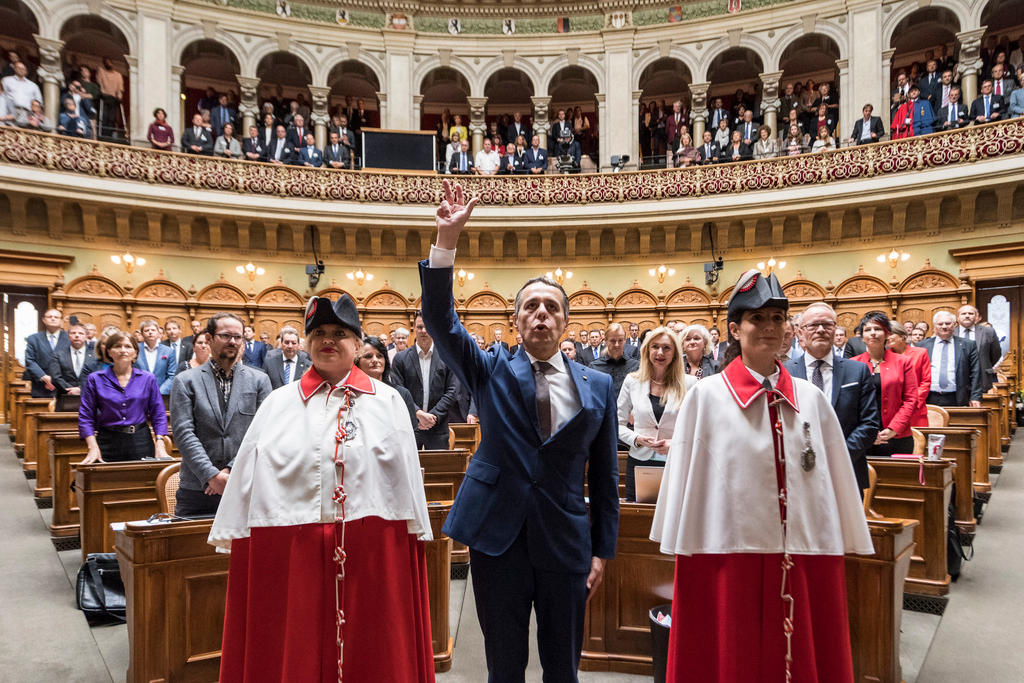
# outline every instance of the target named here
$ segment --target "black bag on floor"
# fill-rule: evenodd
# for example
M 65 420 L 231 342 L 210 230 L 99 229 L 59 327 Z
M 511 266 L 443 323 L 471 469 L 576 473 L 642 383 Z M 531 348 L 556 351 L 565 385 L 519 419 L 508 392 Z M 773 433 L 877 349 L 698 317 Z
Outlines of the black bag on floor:
M 953 508 L 951 503 L 948 515 L 947 542 L 947 571 L 953 581 L 957 580 L 961 572 L 962 562 L 969 561 L 973 558 L 974 552 L 972 544 L 969 557 L 965 552 L 961 539 L 959 528 L 956 526 Z
M 126 622 L 126 603 L 124 587 L 120 574 L 118 562 L 114 553 L 90 553 L 77 574 L 76 596 L 78 608 L 83 611 L 90 625 L 121 623 Z

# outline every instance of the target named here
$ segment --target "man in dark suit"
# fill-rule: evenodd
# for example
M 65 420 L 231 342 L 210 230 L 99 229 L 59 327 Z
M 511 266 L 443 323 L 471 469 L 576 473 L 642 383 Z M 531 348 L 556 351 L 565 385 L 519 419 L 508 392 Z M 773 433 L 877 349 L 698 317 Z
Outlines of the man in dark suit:
M 954 335 L 956 317 L 948 311 L 939 311 L 933 317 L 933 327 L 935 335 L 924 340 L 916 345 L 927 351 L 931 359 L 932 385 L 927 401 L 929 405 L 948 406 L 964 406 L 981 407 L 982 384 L 978 351 L 975 342 Z
M 329 133 L 333 132 L 338 134 L 338 142 L 349 151 L 350 155 L 354 153 L 356 143 L 355 130 L 350 126 L 348 118 L 346 114 L 342 113 L 335 117 L 333 126 L 329 129 Z
M 207 155 L 212 155 L 214 147 L 215 139 L 210 130 L 203 125 L 202 115 L 197 113 L 193 116 L 192 125 L 184 130 L 181 137 L 181 147 L 182 151 L 188 154 Z
M 880 412 L 875 390 L 870 381 L 870 370 L 867 364 L 843 358 L 834 352 L 836 321 L 835 311 L 825 303 L 814 303 L 807 307 L 801 316 L 803 355 L 786 362 L 784 366 L 792 376 L 808 380 L 825 393 L 839 419 L 859 487 L 863 490 L 869 487 L 866 451 L 874 442 L 881 427 Z
M 210 120 L 212 125 L 214 137 L 218 137 L 223 134 L 224 126 L 229 123 L 234 123 L 236 115 L 235 110 L 228 105 L 228 98 L 226 94 L 221 94 L 218 99 L 218 104 L 210 110 Z
M 540 147 L 540 139 L 538 135 L 533 135 L 531 139 L 531 147 L 526 150 L 526 168 L 529 173 L 534 175 L 545 173 L 548 163 L 548 156 L 547 151 Z
M 604 351 L 598 359 L 592 361 L 588 364 L 593 370 L 602 372 L 612 377 L 613 381 L 613 395 L 617 397 L 627 374 L 639 369 L 639 358 L 625 355 L 626 335 L 620 323 L 613 323 L 607 328 Z
M 329 168 L 342 169 L 350 168 L 351 156 L 350 148 L 342 143 L 338 132 L 333 130 L 330 133 L 330 141 L 323 151 L 323 157 L 324 165 Z
M 932 105 L 933 110 L 936 114 L 942 107 L 941 97 L 942 91 L 942 87 L 941 74 L 938 69 L 938 62 L 934 59 L 929 59 L 926 63 L 926 70 L 917 83 L 921 92 L 921 98 L 928 102 Z
M 289 142 L 286 129 L 283 125 L 278 125 L 276 129 L 276 136 L 272 141 L 267 150 L 266 161 L 274 164 L 291 165 L 295 163 L 296 154 L 294 146 Z
M 449 170 L 451 174 L 469 175 L 475 173 L 475 166 L 472 153 L 470 153 L 468 140 L 461 141 L 461 148 L 459 152 L 452 154 Z
M 495 340 L 489 345 L 489 349 L 493 347 L 498 346 L 502 347 L 506 352 L 510 351 L 509 345 L 503 339 L 503 330 L 500 328 L 495 328 L 492 333 Z
M 872 116 L 873 108 L 872 104 L 867 104 L 862 108 L 863 118 L 856 121 L 850 137 L 851 142 L 858 145 L 876 142 L 882 138 L 885 134 L 884 127 L 880 117 Z
M 599 330 L 591 330 L 587 336 L 588 343 L 582 350 L 578 356 L 577 361 L 585 365 L 590 366 L 594 361 L 598 360 L 605 351 L 605 347 L 601 340 L 601 334 Z
M 834 351 L 836 355 L 845 358 L 851 358 L 855 355 L 853 347 L 849 342 L 846 328 L 842 326 L 836 326 L 834 334 Z
M 515 343 L 509 347 L 509 351 L 510 355 L 515 355 L 522 346 L 522 334 L 517 333 L 515 337 Z
M 981 388 L 982 393 L 987 392 L 992 386 L 996 378 L 996 368 L 1002 355 L 1002 350 L 996 332 L 992 327 L 978 324 L 979 314 L 976 308 L 970 305 L 964 305 L 958 310 L 957 317 L 958 324 L 955 333 L 957 337 L 974 342 L 977 347 L 978 354 Z
M 414 431 L 418 448 L 433 450 L 447 449 L 449 444 L 448 421 L 448 410 L 456 394 L 455 376 L 436 351 L 432 337 L 428 332 L 421 314 L 417 314 L 414 321 L 415 344 L 396 355 L 391 364 L 391 378 L 395 384 L 405 387 L 413 397 L 418 425 Z
M 253 327 L 250 325 L 245 325 L 243 329 L 243 337 L 242 362 L 246 365 L 260 369 L 263 369 L 263 365 L 268 351 L 268 345 L 256 339 Z
M 576 168 L 580 168 L 581 152 L 580 142 L 575 140 L 571 121 L 567 121 L 565 110 L 559 108 L 556 120 L 553 125 L 549 144 L 553 154 L 557 156 L 567 155 L 572 158 L 573 163 Z
M 710 164 L 717 163 L 720 157 L 720 152 L 719 145 L 713 139 L 713 135 L 711 130 L 705 130 L 703 134 L 703 142 L 697 147 L 698 159 L 699 164 Z
M 251 161 L 266 161 L 266 147 L 263 141 L 260 137 L 256 126 L 250 126 L 249 131 L 249 136 L 242 143 L 243 159 Z
M 308 132 L 305 137 L 304 144 L 299 150 L 298 165 L 310 168 L 320 168 L 323 164 L 323 157 L 322 153 L 315 145 L 315 136 L 312 132 Z
M 516 356 L 480 350 L 459 320 L 452 292 L 455 246 L 477 199 L 464 203 L 461 186 L 453 189 L 445 182 L 445 198 L 436 214 L 438 237 L 429 260 L 420 263 L 424 316 L 442 357 L 475 396 L 484 438 L 470 463 L 443 530 L 446 535 L 469 546 L 472 580 L 490 681 L 522 681 L 529 656 L 529 632 L 532 610 L 538 624 L 538 647 L 545 681 L 575 681 L 581 653 L 587 599 L 601 583 L 607 560 L 614 556 L 618 533 L 618 489 L 616 400 L 609 377 L 575 364 L 558 351 L 558 342 L 569 320 L 568 298 L 561 286 L 545 278 L 532 278 L 519 292 L 514 314 L 516 328 L 524 335 L 523 347 Z M 584 480 L 589 486 L 589 510 L 584 495 Z
M 858 325 L 854 330 L 854 335 L 848 337 L 844 351 L 844 357 L 851 358 L 866 352 L 866 346 L 860 334 L 862 328 Z
M 993 94 L 993 82 L 990 78 L 982 82 L 980 94 L 971 105 L 969 115 L 970 119 L 976 124 L 982 124 L 1000 120 L 1006 109 L 1004 97 Z
M 532 136 L 530 128 L 522 120 L 521 113 L 517 111 L 513 115 L 513 122 L 509 124 L 506 130 L 505 140 L 506 144 L 510 144 L 514 146 L 519 135 L 522 135 L 528 146 Z
M 953 86 L 949 92 L 949 104 L 940 108 L 939 112 L 936 119 L 936 126 L 941 130 L 951 130 L 960 128 L 966 126 L 970 121 L 968 108 L 960 102 L 960 88 Z
M 724 119 L 728 122 L 730 117 L 728 110 L 723 107 L 723 102 L 720 97 L 716 97 L 713 102 L 713 106 L 708 113 L 708 130 L 714 131 L 718 129 L 720 121 Z
M 211 350 L 210 362 L 175 377 L 173 382 L 170 421 L 175 443 L 181 454 L 180 480 L 176 498 L 175 514 L 181 516 L 215 514 L 230 475 L 236 453 L 261 403 L 271 391 L 270 381 L 262 371 L 236 363 L 243 321 L 233 313 L 217 313 L 210 318 L 207 329 Z M 223 396 L 226 386 L 230 386 L 227 398 Z M 230 379 L 230 385 L 226 385 L 225 378 Z
M 286 326 L 280 330 L 281 349 L 270 349 L 266 355 L 263 368 L 269 378 L 273 389 L 298 380 L 311 366 L 311 359 L 307 353 L 299 349 L 300 339 L 298 331 L 294 327 Z
M 296 114 L 293 119 L 293 125 L 288 131 L 288 140 L 294 149 L 298 149 L 302 147 L 306 144 L 306 136 L 311 130 L 304 125 L 305 123 L 304 117 L 300 114 Z
M 635 323 L 628 323 L 629 334 L 625 341 L 625 349 L 624 354 L 630 358 L 639 358 L 640 345 L 639 334 L 639 325 Z
M 52 384 L 56 385 L 57 399 L 56 410 L 62 412 L 77 411 L 79 406 L 80 387 L 90 373 L 100 369 L 99 362 L 94 353 L 88 351 L 86 341 L 86 331 L 83 325 L 75 323 L 70 325 L 67 333 L 69 344 L 60 347 L 52 354 L 48 369 Z
M 992 67 L 993 94 L 1002 97 L 1008 104 L 1010 95 L 1017 86 L 1013 77 L 1007 72 L 1002 64 L 997 64 Z
M 676 100 L 673 104 L 673 111 L 666 117 L 665 124 L 666 138 L 669 149 L 674 151 L 678 148 L 681 135 L 684 129 L 688 126 L 685 114 L 682 110 L 682 100 Z
M 741 135 L 741 141 L 747 146 L 752 148 L 759 138 L 759 133 L 760 127 L 753 119 L 753 110 L 746 110 L 743 116 L 743 120 L 739 123 L 738 128 Z
M 54 396 L 55 385 L 49 372 L 50 363 L 55 352 L 69 345 L 68 334 L 62 330 L 63 316 L 58 309 L 48 309 L 43 316 L 43 330 L 30 335 L 26 339 L 24 380 L 31 380 L 31 397 L 45 398 Z
M 576 339 L 576 332 L 570 329 L 567 333 L 567 340 L 572 342 L 576 354 L 572 359 L 580 363 L 579 357 L 586 345 Z M 586 337 L 586 333 L 584 330 L 580 335 L 584 340 Z
M 164 330 L 166 337 L 163 342 L 167 346 L 171 349 L 172 355 L 172 359 L 176 368 L 182 362 L 192 359 L 194 351 L 192 342 L 181 339 L 181 329 L 179 325 L 176 321 L 170 320 L 164 324 Z

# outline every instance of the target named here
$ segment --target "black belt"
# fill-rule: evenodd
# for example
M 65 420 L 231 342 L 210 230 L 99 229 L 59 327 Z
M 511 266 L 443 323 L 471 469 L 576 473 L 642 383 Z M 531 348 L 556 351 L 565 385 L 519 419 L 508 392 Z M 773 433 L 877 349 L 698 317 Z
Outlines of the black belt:
M 100 430 L 105 431 L 120 432 L 118 433 L 132 434 L 149 426 L 147 423 L 141 423 L 136 425 L 120 426 L 108 426 L 100 427 Z

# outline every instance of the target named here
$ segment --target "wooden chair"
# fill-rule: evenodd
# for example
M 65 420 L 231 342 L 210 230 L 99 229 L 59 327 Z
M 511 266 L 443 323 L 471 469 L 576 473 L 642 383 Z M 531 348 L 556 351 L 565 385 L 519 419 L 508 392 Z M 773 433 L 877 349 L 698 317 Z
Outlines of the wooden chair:
M 180 463 L 174 463 L 161 470 L 157 476 L 155 485 L 158 503 L 161 512 L 173 514 L 176 504 L 176 494 L 178 487 L 180 476 Z
M 871 509 L 873 498 L 877 484 L 878 475 L 874 467 L 868 464 L 869 486 L 864 495 L 864 499 L 863 503 L 865 516 L 869 519 L 879 519 L 883 517 Z
M 449 427 L 449 437 L 448 450 L 453 450 L 456 439 L 456 434 L 453 428 Z
M 913 443 L 913 449 L 912 453 L 915 455 L 923 455 L 926 453 L 927 439 L 925 435 L 917 428 L 911 428 Z
M 930 427 L 945 427 L 949 426 L 949 412 L 942 407 L 933 405 L 926 405 L 927 409 L 929 424 Z

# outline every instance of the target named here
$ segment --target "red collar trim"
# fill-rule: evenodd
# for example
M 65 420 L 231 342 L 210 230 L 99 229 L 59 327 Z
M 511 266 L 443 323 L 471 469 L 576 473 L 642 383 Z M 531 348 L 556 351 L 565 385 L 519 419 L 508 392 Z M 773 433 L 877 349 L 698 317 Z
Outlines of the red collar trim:
M 328 382 L 321 377 L 314 367 L 310 367 L 303 375 L 298 382 L 298 389 L 303 402 L 307 401 L 324 386 L 330 386 Z M 360 393 L 374 395 L 376 390 L 372 380 L 358 366 L 354 365 L 341 387 Z
M 738 405 L 743 409 L 748 408 L 754 400 L 766 392 L 765 388 L 757 382 L 743 363 L 741 359 L 737 358 L 722 371 L 723 378 L 730 393 Z M 796 400 L 794 384 L 790 375 L 780 363 L 776 361 L 779 373 L 774 392 L 789 404 L 795 411 L 800 412 Z

